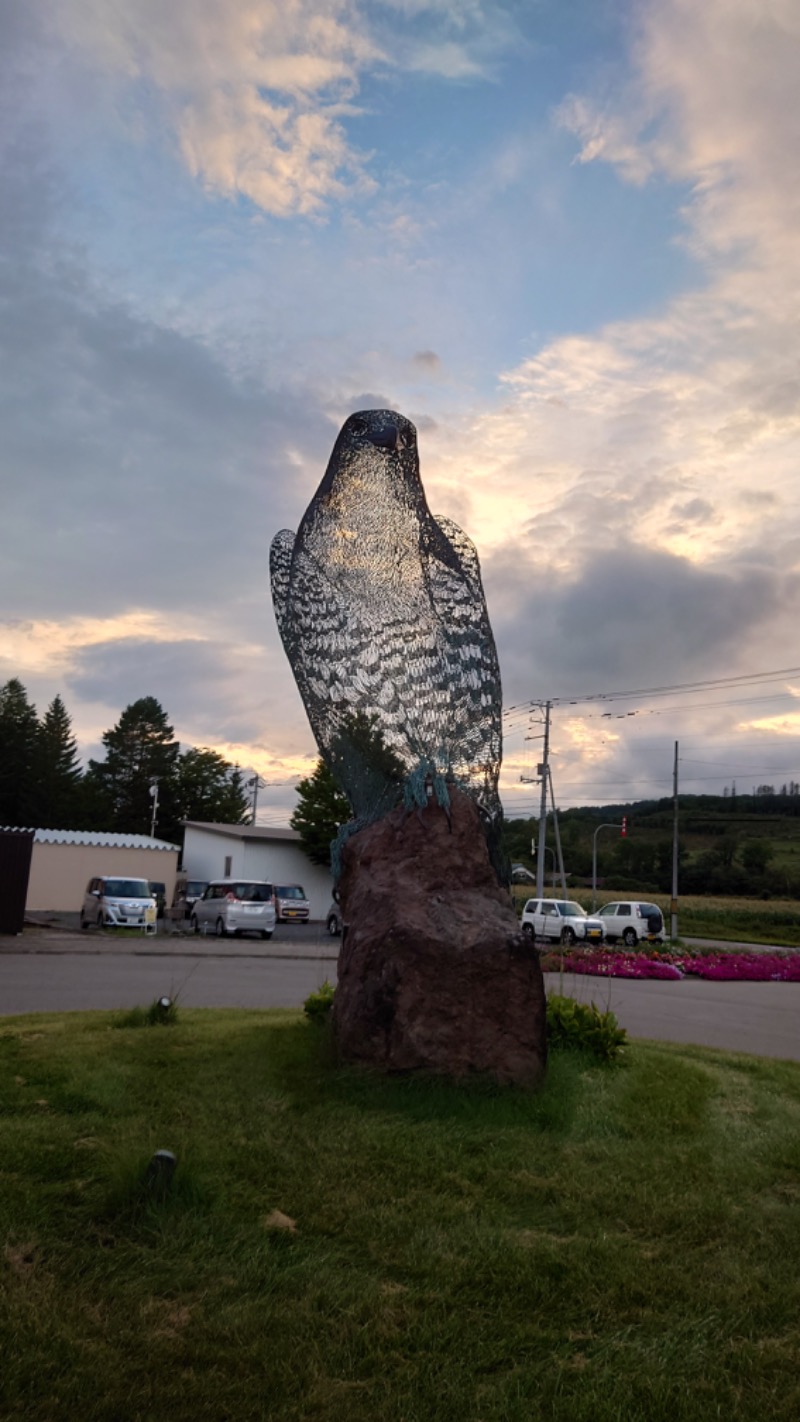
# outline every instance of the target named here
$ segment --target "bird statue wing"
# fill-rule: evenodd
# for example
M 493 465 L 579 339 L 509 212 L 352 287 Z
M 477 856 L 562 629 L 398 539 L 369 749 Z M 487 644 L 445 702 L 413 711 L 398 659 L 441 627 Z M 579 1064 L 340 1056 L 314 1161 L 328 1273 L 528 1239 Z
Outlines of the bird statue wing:
M 295 534 L 290 530 L 282 530 L 275 535 L 270 548 L 270 574 L 273 603 L 278 629 L 283 639 L 287 619 L 288 592 L 290 582 L 292 558 L 295 542 Z
M 460 567 L 457 571 L 433 554 L 429 559 L 428 573 L 431 595 L 442 625 L 444 650 L 449 682 L 454 692 L 454 717 L 452 740 L 458 751 L 461 771 L 495 786 L 501 758 L 501 731 L 502 697 L 499 664 L 486 606 L 477 552 L 470 538 L 449 518 L 439 517 L 435 520 L 456 553 Z

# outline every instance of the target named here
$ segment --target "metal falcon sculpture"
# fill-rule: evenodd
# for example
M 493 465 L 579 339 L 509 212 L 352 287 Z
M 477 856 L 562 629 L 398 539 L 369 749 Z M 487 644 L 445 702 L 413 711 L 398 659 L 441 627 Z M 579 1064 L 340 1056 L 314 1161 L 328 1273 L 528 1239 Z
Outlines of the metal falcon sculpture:
M 473 543 L 451 520 L 430 514 L 420 478 L 415 426 L 394 411 L 376 410 L 351 414 L 337 439 L 325 474 L 295 534 L 285 529 L 273 540 L 270 557 L 272 593 L 278 627 L 321 753 L 349 799 L 356 817 L 373 817 L 397 802 L 401 782 L 414 786 L 417 799 L 425 779 L 438 795 L 448 779 L 457 782 L 477 800 L 497 837 L 501 815 L 497 786 L 501 755 L 501 691 L 498 662 Z

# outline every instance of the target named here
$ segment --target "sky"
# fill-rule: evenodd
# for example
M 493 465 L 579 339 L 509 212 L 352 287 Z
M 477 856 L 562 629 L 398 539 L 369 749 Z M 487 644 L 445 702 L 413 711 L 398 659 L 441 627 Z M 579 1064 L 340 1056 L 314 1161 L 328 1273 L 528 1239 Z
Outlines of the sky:
M 208 745 L 261 778 L 259 822 L 286 824 L 297 778 L 313 769 L 317 751 L 277 633 L 269 592 L 268 547 L 277 530 L 296 527 L 322 476 L 339 427 L 354 409 L 394 407 L 417 424 L 422 477 L 431 510 L 459 522 L 477 545 L 500 660 L 507 728 L 501 789 L 507 815 L 535 813 L 542 703 L 551 699 L 554 797 L 562 807 L 671 794 L 674 744 L 680 742 L 680 788 L 699 793 L 800 779 L 800 520 L 798 507 L 800 422 L 800 6 L 790 0 L 173 0 L 0 0 L 0 403 L 0 681 L 19 676 L 41 713 L 57 692 L 68 705 L 82 758 L 101 755 L 101 737 L 133 699 L 157 696 L 183 745 Z

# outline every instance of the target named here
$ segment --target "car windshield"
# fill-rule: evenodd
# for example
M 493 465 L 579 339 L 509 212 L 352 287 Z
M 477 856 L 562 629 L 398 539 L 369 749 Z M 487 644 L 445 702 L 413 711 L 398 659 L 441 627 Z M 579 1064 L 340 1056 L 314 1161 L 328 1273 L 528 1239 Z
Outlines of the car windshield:
M 272 885 L 264 883 L 251 883 L 239 883 L 232 885 L 230 891 L 236 899 L 246 902 L 269 902 L 272 897 Z
M 304 899 L 305 895 L 301 886 L 280 886 L 276 888 L 276 893 L 279 898 L 286 899 Z
M 557 904 L 559 913 L 563 916 L 582 917 L 587 916 L 585 911 L 579 904 L 569 901 L 562 901 Z
M 191 896 L 198 897 L 202 895 L 207 887 L 207 881 L 188 881 L 183 892 L 187 896 Z
M 152 896 L 150 886 L 142 880 L 130 879 L 109 879 L 104 882 L 103 891 L 107 897 L 148 898 Z

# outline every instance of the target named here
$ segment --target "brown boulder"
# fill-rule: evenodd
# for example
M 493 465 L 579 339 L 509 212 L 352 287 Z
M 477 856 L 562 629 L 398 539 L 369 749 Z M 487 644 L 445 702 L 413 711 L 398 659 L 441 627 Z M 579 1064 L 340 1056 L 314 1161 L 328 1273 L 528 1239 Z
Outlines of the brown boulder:
M 453 790 L 450 815 L 432 801 L 421 811 L 398 809 L 351 837 L 343 849 L 340 885 L 343 930 L 333 1014 L 338 1051 L 342 1060 L 367 1063 L 388 1071 L 423 1070 L 461 1078 L 474 1073 L 487 1074 L 502 1083 L 534 1084 L 543 1076 L 546 1060 L 545 995 L 537 952 L 521 932 L 509 893 L 499 886 L 490 863 L 477 807 L 470 797 Z

